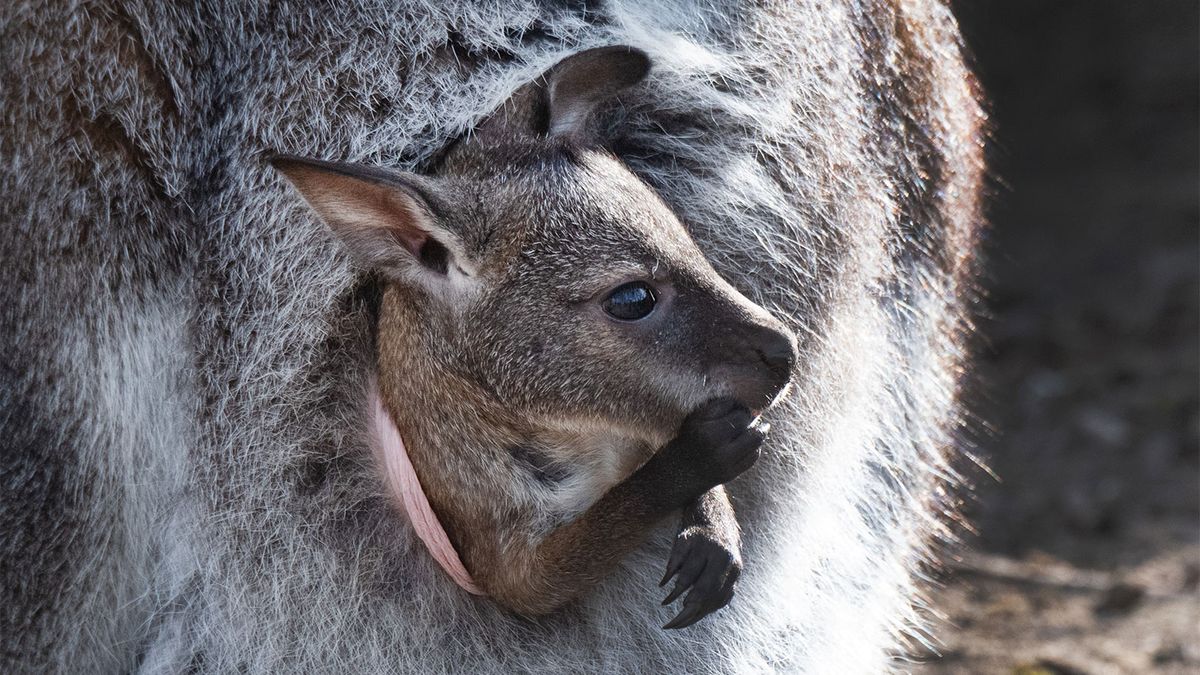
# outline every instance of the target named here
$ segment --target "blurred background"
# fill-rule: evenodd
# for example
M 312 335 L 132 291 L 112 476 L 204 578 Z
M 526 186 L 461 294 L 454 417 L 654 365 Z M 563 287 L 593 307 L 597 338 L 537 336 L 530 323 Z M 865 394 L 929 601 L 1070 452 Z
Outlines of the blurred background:
M 977 532 L 932 602 L 948 623 L 940 649 L 915 670 L 932 673 L 1200 673 L 1200 387 L 1198 325 L 1200 314 L 1200 92 L 1200 12 L 1196 1 L 961 0 L 954 5 L 989 99 L 995 128 L 992 164 L 997 179 L 986 246 L 988 260 L 977 409 L 987 429 L 978 437 L 979 451 L 998 478 L 977 475 L 976 497 L 966 510 Z

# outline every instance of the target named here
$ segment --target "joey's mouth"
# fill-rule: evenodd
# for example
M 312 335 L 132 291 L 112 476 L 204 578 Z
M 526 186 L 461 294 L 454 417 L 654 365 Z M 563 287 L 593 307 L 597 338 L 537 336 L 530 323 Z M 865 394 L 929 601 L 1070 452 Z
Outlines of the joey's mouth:
M 746 407 L 756 417 L 765 414 L 778 405 L 792 390 L 792 380 L 779 377 L 765 378 L 760 375 L 738 375 L 732 377 L 724 378 L 723 388 L 723 395 L 728 396 L 736 400 Z
M 771 399 L 764 404 L 760 403 L 748 406 L 756 421 L 769 411 L 774 408 L 791 393 L 793 386 L 792 382 L 788 380 Z

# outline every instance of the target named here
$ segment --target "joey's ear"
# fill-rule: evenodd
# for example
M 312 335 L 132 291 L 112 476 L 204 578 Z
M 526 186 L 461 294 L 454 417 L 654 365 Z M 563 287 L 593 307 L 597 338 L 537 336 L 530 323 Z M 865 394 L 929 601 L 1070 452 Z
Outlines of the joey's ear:
M 644 52 L 632 47 L 622 45 L 590 49 L 567 57 L 551 68 L 546 77 L 546 100 L 548 112 L 547 136 L 579 136 L 588 134 L 594 112 L 609 102 L 617 94 L 643 80 L 651 67 L 651 61 Z
M 473 139 L 469 139 L 454 152 L 462 154 L 473 143 L 480 142 L 486 145 L 491 139 L 532 138 L 547 136 L 572 136 L 583 139 L 591 135 L 594 113 L 619 93 L 644 79 L 650 67 L 650 58 L 643 52 L 630 46 L 610 46 L 583 51 L 567 57 L 557 63 L 536 80 L 521 87 L 499 109 L 480 124 Z
M 272 165 L 284 174 L 313 208 L 348 247 L 361 266 L 380 272 L 397 281 L 411 280 L 414 275 L 431 282 L 447 279 L 451 268 L 460 271 L 469 268 L 460 239 L 444 227 L 442 218 L 437 215 L 437 207 L 449 201 L 438 196 L 440 186 L 436 180 L 402 172 L 354 164 L 329 162 L 291 156 L 275 156 L 270 160 Z

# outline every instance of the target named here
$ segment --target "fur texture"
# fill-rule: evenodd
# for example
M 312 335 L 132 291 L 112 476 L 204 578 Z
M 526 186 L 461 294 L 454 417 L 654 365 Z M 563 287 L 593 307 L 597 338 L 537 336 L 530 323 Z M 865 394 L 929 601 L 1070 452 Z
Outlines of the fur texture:
M 959 413 L 956 403 L 982 173 L 981 114 L 948 8 L 932 0 L 806 0 L 782 6 L 731 2 L 362 2 L 329 5 L 198 2 L 187 7 L 131 1 L 7 3 L 0 10 L 0 194 L 0 293 L 0 491 L 0 669 L 9 672 L 81 671 L 424 672 L 877 672 L 891 668 L 902 633 L 923 634 L 918 573 L 941 523 Z M 269 151 L 416 168 L 521 85 L 572 50 L 613 43 L 642 47 L 657 64 L 648 81 L 628 98 L 615 149 L 680 214 L 719 272 L 801 335 L 801 375 L 758 465 L 729 488 L 741 521 L 747 568 L 734 604 L 684 633 L 661 632 L 657 584 L 672 536 L 664 529 L 581 602 L 539 621 L 520 620 L 462 592 L 436 568 L 386 499 L 366 441 L 374 283 L 359 280 L 330 235 L 262 160 Z

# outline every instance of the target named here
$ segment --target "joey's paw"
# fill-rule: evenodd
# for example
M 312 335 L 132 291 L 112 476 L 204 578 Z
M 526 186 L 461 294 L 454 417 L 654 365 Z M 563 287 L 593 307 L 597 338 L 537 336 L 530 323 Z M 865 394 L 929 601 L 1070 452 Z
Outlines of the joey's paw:
M 696 467 L 701 470 L 713 485 L 722 484 L 731 480 L 745 471 L 758 459 L 760 447 L 769 429 L 768 425 L 752 426 L 753 416 L 747 407 L 733 399 L 719 398 L 704 403 L 686 418 L 681 427 L 677 441 L 685 446 Z
M 742 569 L 740 553 L 736 545 L 721 538 L 717 533 L 701 527 L 689 527 L 680 532 L 675 541 L 668 563 L 666 574 L 660 584 L 664 585 L 673 577 L 677 577 L 675 586 L 662 604 L 668 605 L 687 592 L 680 611 L 671 621 L 664 625 L 663 629 L 677 629 L 687 627 L 727 605 L 732 598 Z

